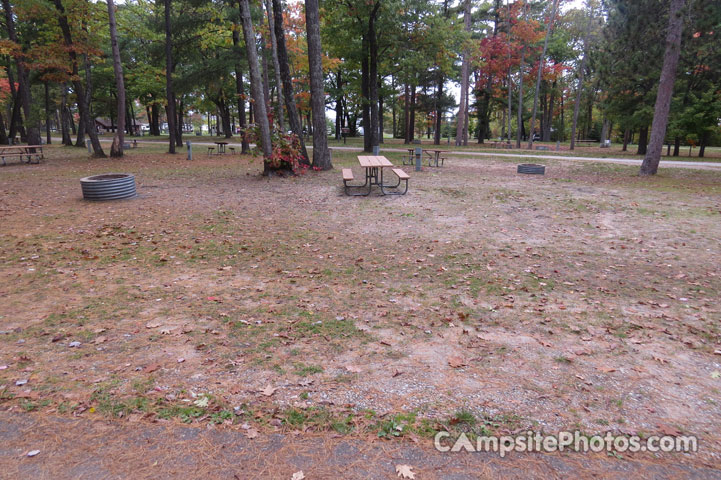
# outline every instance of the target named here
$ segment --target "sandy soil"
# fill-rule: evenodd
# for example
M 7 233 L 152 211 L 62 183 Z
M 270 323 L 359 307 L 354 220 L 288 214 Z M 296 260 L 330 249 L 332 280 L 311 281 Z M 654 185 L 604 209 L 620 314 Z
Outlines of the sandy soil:
M 230 430 L 247 421 L 263 435 L 277 431 L 323 431 L 343 417 L 336 431 L 375 432 L 387 420 L 407 423 L 408 439 L 453 426 L 459 412 L 470 412 L 476 420 L 468 428 L 479 433 L 576 430 L 593 433 L 697 435 L 701 446 L 698 454 L 654 459 L 717 467 L 721 450 L 720 424 L 721 346 L 719 331 L 721 172 L 670 169 L 652 180 L 637 177 L 633 168 L 549 160 L 545 177 L 517 176 L 514 160 L 453 157 L 444 168 L 412 172 L 408 196 L 349 198 L 342 194 L 339 170 L 288 178 L 259 178 L 260 163 L 246 158 L 196 156 L 194 162 L 142 150 L 119 162 L 81 158 L 72 150 L 52 149 L 43 165 L 13 165 L 0 169 L 0 303 L 0 406 L 7 410 L 151 422 L 221 423 Z M 88 203 L 81 199 L 78 178 L 111 170 L 136 173 L 140 197 L 122 202 Z M 353 164 L 351 153 L 336 157 L 336 166 Z M 325 423 L 311 413 L 323 410 L 335 419 Z

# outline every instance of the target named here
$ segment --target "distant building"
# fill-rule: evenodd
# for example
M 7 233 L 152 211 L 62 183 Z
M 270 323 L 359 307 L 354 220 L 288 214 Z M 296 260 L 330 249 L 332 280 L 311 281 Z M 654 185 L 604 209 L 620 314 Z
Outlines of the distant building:
M 115 133 L 116 127 L 110 119 L 104 118 L 95 118 L 96 131 L 99 133 Z

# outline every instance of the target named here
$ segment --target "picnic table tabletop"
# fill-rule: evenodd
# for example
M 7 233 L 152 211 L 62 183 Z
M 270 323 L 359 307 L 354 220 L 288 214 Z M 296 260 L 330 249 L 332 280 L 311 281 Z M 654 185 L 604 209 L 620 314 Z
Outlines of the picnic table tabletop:
M 382 156 L 358 156 L 358 160 L 361 166 L 365 168 L 391 167 L 394 165 L 389 161 L 386 157 Z
M 24 151 L 27 149 L 42 149 L 44 145 L 0 145 L 0 147 L 4 150 L 17 150 Z

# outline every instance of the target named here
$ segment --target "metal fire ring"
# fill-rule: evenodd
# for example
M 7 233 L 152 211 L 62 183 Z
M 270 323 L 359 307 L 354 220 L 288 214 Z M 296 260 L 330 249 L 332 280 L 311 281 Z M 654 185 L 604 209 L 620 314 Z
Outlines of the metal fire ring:
M 108 200 L 113 200 L 129 198 L 136 196 L 136 187 L 134 175 L 130 174 L 111 173 L 86 177 L 80 180 L 83 194 L 83 197 L 87 200 L 99 201 Z
M 543 175 L 545 172 L 545 166 L 538 164 L 519 164 L 517 167 L 517 173 L 530 174 L 538 174 Z

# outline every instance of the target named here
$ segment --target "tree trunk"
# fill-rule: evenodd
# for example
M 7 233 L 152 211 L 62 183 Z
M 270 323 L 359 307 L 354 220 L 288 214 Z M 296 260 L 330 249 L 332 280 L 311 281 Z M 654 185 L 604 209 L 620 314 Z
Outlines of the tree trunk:
M 526 46 L 524 45 L 521 51 L 521 60 L 519 68 L 519 94 L 518 98 L 517 119 L 516 148 L 520 148 L 524 125 L 523 127 L 523 75 L 525 55 Z
M 164 16 L 165 38 L 166 81 L 167 120 L 169 136 L 169 153 L 174 154 L 176 145 L 175 137 L 176 133 L 176 122 L 175 99 L 172 80 L 173 65 L 172 56 L 172 49 L 173 45 L 172 41 L 171 22 L 171 0 L 164 0 Z
M 24 116 L 27 136 L 27 142 L 31 145 L 38 145 L 41 143 L 39 127 L 32 117 L 31 109 L 32 101 L 29 80 L 29 75 L 22 60 L 16 56 L 15 61 L 18 73 L 18 93 Z M 13 10 L 9 0 L 2 0 L 3 9 L 5 14 L 6 26 L 9 40 L 20 46 L 15 29 Z
M 280 70 L 277 45 L 277 39 L 275 31 L 271 0 L 265 0 L 265 5 L 269 27 L 271 44 L 272 56 L 275 76 L 277 99 L 275 103 L 276 118 L 281 131 L 285 132 L 285 126 L 282 96 L 282 82 L 280 74 Z
M 235 67 L 237 106 L 238 109 L 239 125 L 241 132 L 241 154 L 249 154 L 249 146 L 246 129 L 247 129 L 245 102 L 245 94 L 243 82 L 243 75 L 240 61 L 241 59 L 241 54 L 239 50 L 237 53 Z M 232 33 L 234 47 L 237 49 L 240 42 L 240 34 L 237 29 L 234 28 Z
M 622 151 L 627 151 L 628 144 L 630 140 L 630 136 L 631 134 L 630 129 L 626 129 L 624 132 L 624 136 L 623 141 Z
M 339 68 L 336 73 L 336 84 L 337 94 L 335 102 L 336 118 L 336 126 L 335 139 L 339 141 L 342 135 L 343 121 L 343 107 L 342 98 L 343 94 L 342 85 L 343 85 L 341 69 Z
M 676 136 L 674 140 L 674 144 L 673 155 L 674 157 L 678 157 L 680 152 L 680 146 L 681 138 L 678 136 Z
M 653 175 L 657 173 L 668 122 L 668 118 L 678 62 L 680 54 L 681 35 L 683 24 L 683 19 L 681 12 L 685 4 L 685 0 L 671 0 L 664 58 L 655 106 L 649 146 L 640 169 L 640 175 Z
M 647 153 L 648 137 L 649 126 L 645 126 L 639 129 L 639 136 L 637 152 L 638 155 L 644 155 Z
M 8 138 L 6 132 L 5 124 L 4 119 L 1 113 L 0 114 L 0 145 L 4 145 L 8 144 Z
M 183 134 L 184 118 L 183 111 L 184 105 L 181 94 L 181 99 L 176 99 L 176 113 L 177 117 L 176 122 L 176 146 L 181 147 L 183 146 L 183 140 L 182 136 Z
M 589 16 L 587 25 L 587 29 L 584 36 L 583 45 L 584 52 L 579 71 L 579 76 L 574 107 L 574 112 L 572 122 L 572 126 L 570 144 L 570 150 L 575 150 L 576 133 L 578 118 L 580 107 L 580 103 L 585 73 L 585 69 L 587 60 L 587 55 L 586 51 L 588 47 L 588 43 L 591 31 L 594 10 L 593 9 L 593 5 L 589 3 L 590 7 L 589 12 Z
M 219 106 L 220 113 L 220 117 L 222 124 L 223 134 L 225 138 L 231 138 L 232 136 L 230 106 L 227 101 L 223 98 Z
M 434 138 L 433 143 L 435 145 L 440 145 L 443 112 L 441 107 L 444 79 L 439 67 L 437 74 L 437 77 L 435 100 Z
M 270 94 L 269 77 L 268 69 L 269 69 L 266 43 L 261 34 L 260 50 L 261 70 L 261 74 L 263 90 L 266 106 L 266 112 L 274 116 L 272 110 Z M 271 131 L 273 128 L 273 123 L 270 120 Z
M 305 0 L 305 9 L 309 68 L 313 127 L 313 167 L 323 170 L 327 170 L 332 168 L 330 153 L 327 144 L 327 134 L 325 110 L 325 95 L 323 84 L 322 54 L 320 33 L 318 0 Z
M 507 131 L 508 145 L 510 149 L 512 134 L 512 81 L 511 68 L 509 65 L 508 80 L 508 103 L 507 126 Z
M 468 113 L 467 108 L 468 103 L 467 99 L 468 95 L 470 54 L 468 48 L 464 48 L 461 71 L 461 84 L 459 108 L 457 119 L 457 123 L 455 143 L 456 146 L 467 145 L 467 138 L 466 121 Z M 471 7 L 470 0 L 464 0 L 464 31 L 470 32 L 471 23 Z
M 410 107 L 409 130 L 409 138 L 411 142 L 415 139 L 415 125 L 416 103 L 416 86 L 414 83 L 411 87 L 411 100 Z
M 83 148 L 85 147 L 86 117 L 85 119 L 86 114 L 80 111 L 79 115 L 79 119 L 76 138 L 75 145 L 76 147 Z M 78 102 L 78 109 L 80 109 Z
M 376 18 L 381 2 L 380 0 L 376 0 L 375 6 L 370 15 L 368 26 L 369 48 L 369 92 L 370 96 L 369 100 L 370 104 L 370 128 L 369 137 L 369 141 L 371 148 L 379 145 L 378 139 L 379 131 L 378 76 L 378 47 L 376 27 Z
M 601 135 L 600 141 L 601 145 L 604 145 L 609 136 L 610 124 L 609 120 L 606 118 L 604 118 L 603 121 Z
M 404 143 L 409 144 L 411 140 L 410 133 L 410 88 L 407 82 L 404 86 Z
M 528 143 L 528 149 L 533 149 L 533 144 L 535 129 L 535 123 L 537 111 L 537 107 L 539 96 L 541 83 L 542 73 L 546 55 L 549 37 L 551 36 L 553 22 L 555 18 L 555 13 L 559 0 L 553 0 L 551 11 L 551 14 L 548 21 L 542 54 L 539 60 L 534 99 L 531 121 L 529 128 L 530 133 Z
M 46 140 L 46 144 L 49 145 L 51 144 L 51 114 L 50 109 L 49 86 L 46 80 L 44 83 L 44 89 L 45 111 L 45 120 Z
M 363 127 L 364 152 L 372 152 L 370 114 L 370 76 L 369 57 L 368 53 L 369 47 L 367 33 L 362 36 L 361 82 L 362 121 Z
M 264 159 L 264 168 L 263 175 L 268 175 L 270 172 L 270 161 L 272 154 L 271 133 L 262 90 L 262 81 L 259 69 L 258 59 L 256 47 L 256 39 L 250 11 L 249 0 L 239 0 L 239 7 L 249 67 L 251 84 L 251 92 L 254 103 L 256 121 L 260 131 L 259 141 L 260 141 Z M 287 68 L 287 58 L 283 58 L 281 54 L 281 49 L 279 48 L 279 58 L 281 62 L 285 60 Z M 277 26 L 279 9 L 276 13 L 276 28 Z M 279 0 L 274 0 L 274 11 L 276 6 L 276 2 L 280 3 Z M 279 46 L 282 42 L 284 47 L 284 40 L 281 42 L 279 37 Z M 283 54 L 285 50 L 283 47 Z
M 281 0 L 272 0 L 273 8 L 274 24 L 277 46 L 280 72 L 282 83 L 282 87 L 290 128 L 300 141 L 302 158 L 301 163 L 307 165 L 311 164 L 310 163 L 304 139 L 299 115 L 295 101 L 291 75 L 290 71 L 285 39 L 283 21 Z M 258 111 L 254 112 L 257 119 Z
M 553 110 L 555 102 L 556 86 L 556 81 L 555 79 L 551 87 L 551 90 L 548 101 L 546 105 L 546 118 L 543 131 L 543 141 L 551 141 L 551 131 L 553 124 Z M 556 139 L 560 140 L 559 135 Z
M 85 132 L 90 139 L 94 154 L 92 155 L 104 158 L 106 157 L 101 147 L 98 137 L 98 133 L 95 119 L 96 119 L 92 109 L 92 94 L 94 89 L 92 79 L 91 64 L 87 53 L 82 53 L 85 78 L 85 83 L 86 87 L 85 92 L 85 105 L 87 105 L 85 119 Z M 85 34 L 87 35 L 87 30 L 84 25 Z M 98 150 L 103 155 L 98 155 Z
M 379 145 L 384 143 L 384 97 L 379 93 L 378 98 L 378 141 Z M 379 84 L 379 92 L 382 87 Z
M 154 103 L 151 107 L 150 130 L 150 134 L 154 136 L 160 136 L 159 113 L 159 109 L 158 104 Z
M 89 82 L 87 92 L 79 79 L 78 59 L 72 39 L 71 33 L 64 7 L 61 0 L 54 0 L 54 4 L 59 15 L 58 22 L 62 32 L 64 41 L 71 63 L 71 75 L 73 86 L 77 99 L 78 108 L 80 112 L 81 125 L 78 131 L 78 141 L 76 145 L 82 147 L 82 141 L 86 132 L 90 138 L 94 157 L 105 158 L 106 156 L 100 145 L 95 127 L 95 123 L 90 111 L 89 93 L 91 90 L 92 86 Z M 89 64 L 86 57 L 84 58 L 86 78 L 86 82 L 89 80 L 90 72 Z
M 698 155 L 699 158 L 703 158 L 705 154 L 705 149 L 709 139 L 709 133 L 710 132 L 706 131 L 702 134 L 700 141 L 700 147 Z
M 9 138 L 10 142 L 14 142 L 16 135 L 20 133 L 21 137 L 25 137 L 25 131 L 23 127 L 21 112 L 21 103 L 19 94 L 16 89 L 16 85 L 11 67 L 6 67 L 12 102 L 12 107 L 10 113 Z
M 113 63 L 117 95 L 117 130 L 112 142 L 110 154 L 111 157 L 122 157 L 124 140 L 126 116 L 126 97 L 121 59 L 117 39 L 117 31 L 115 15 L 115 6 L 113 0 L 107 0 L 107 4 L 109 17 L 109 25 Z

